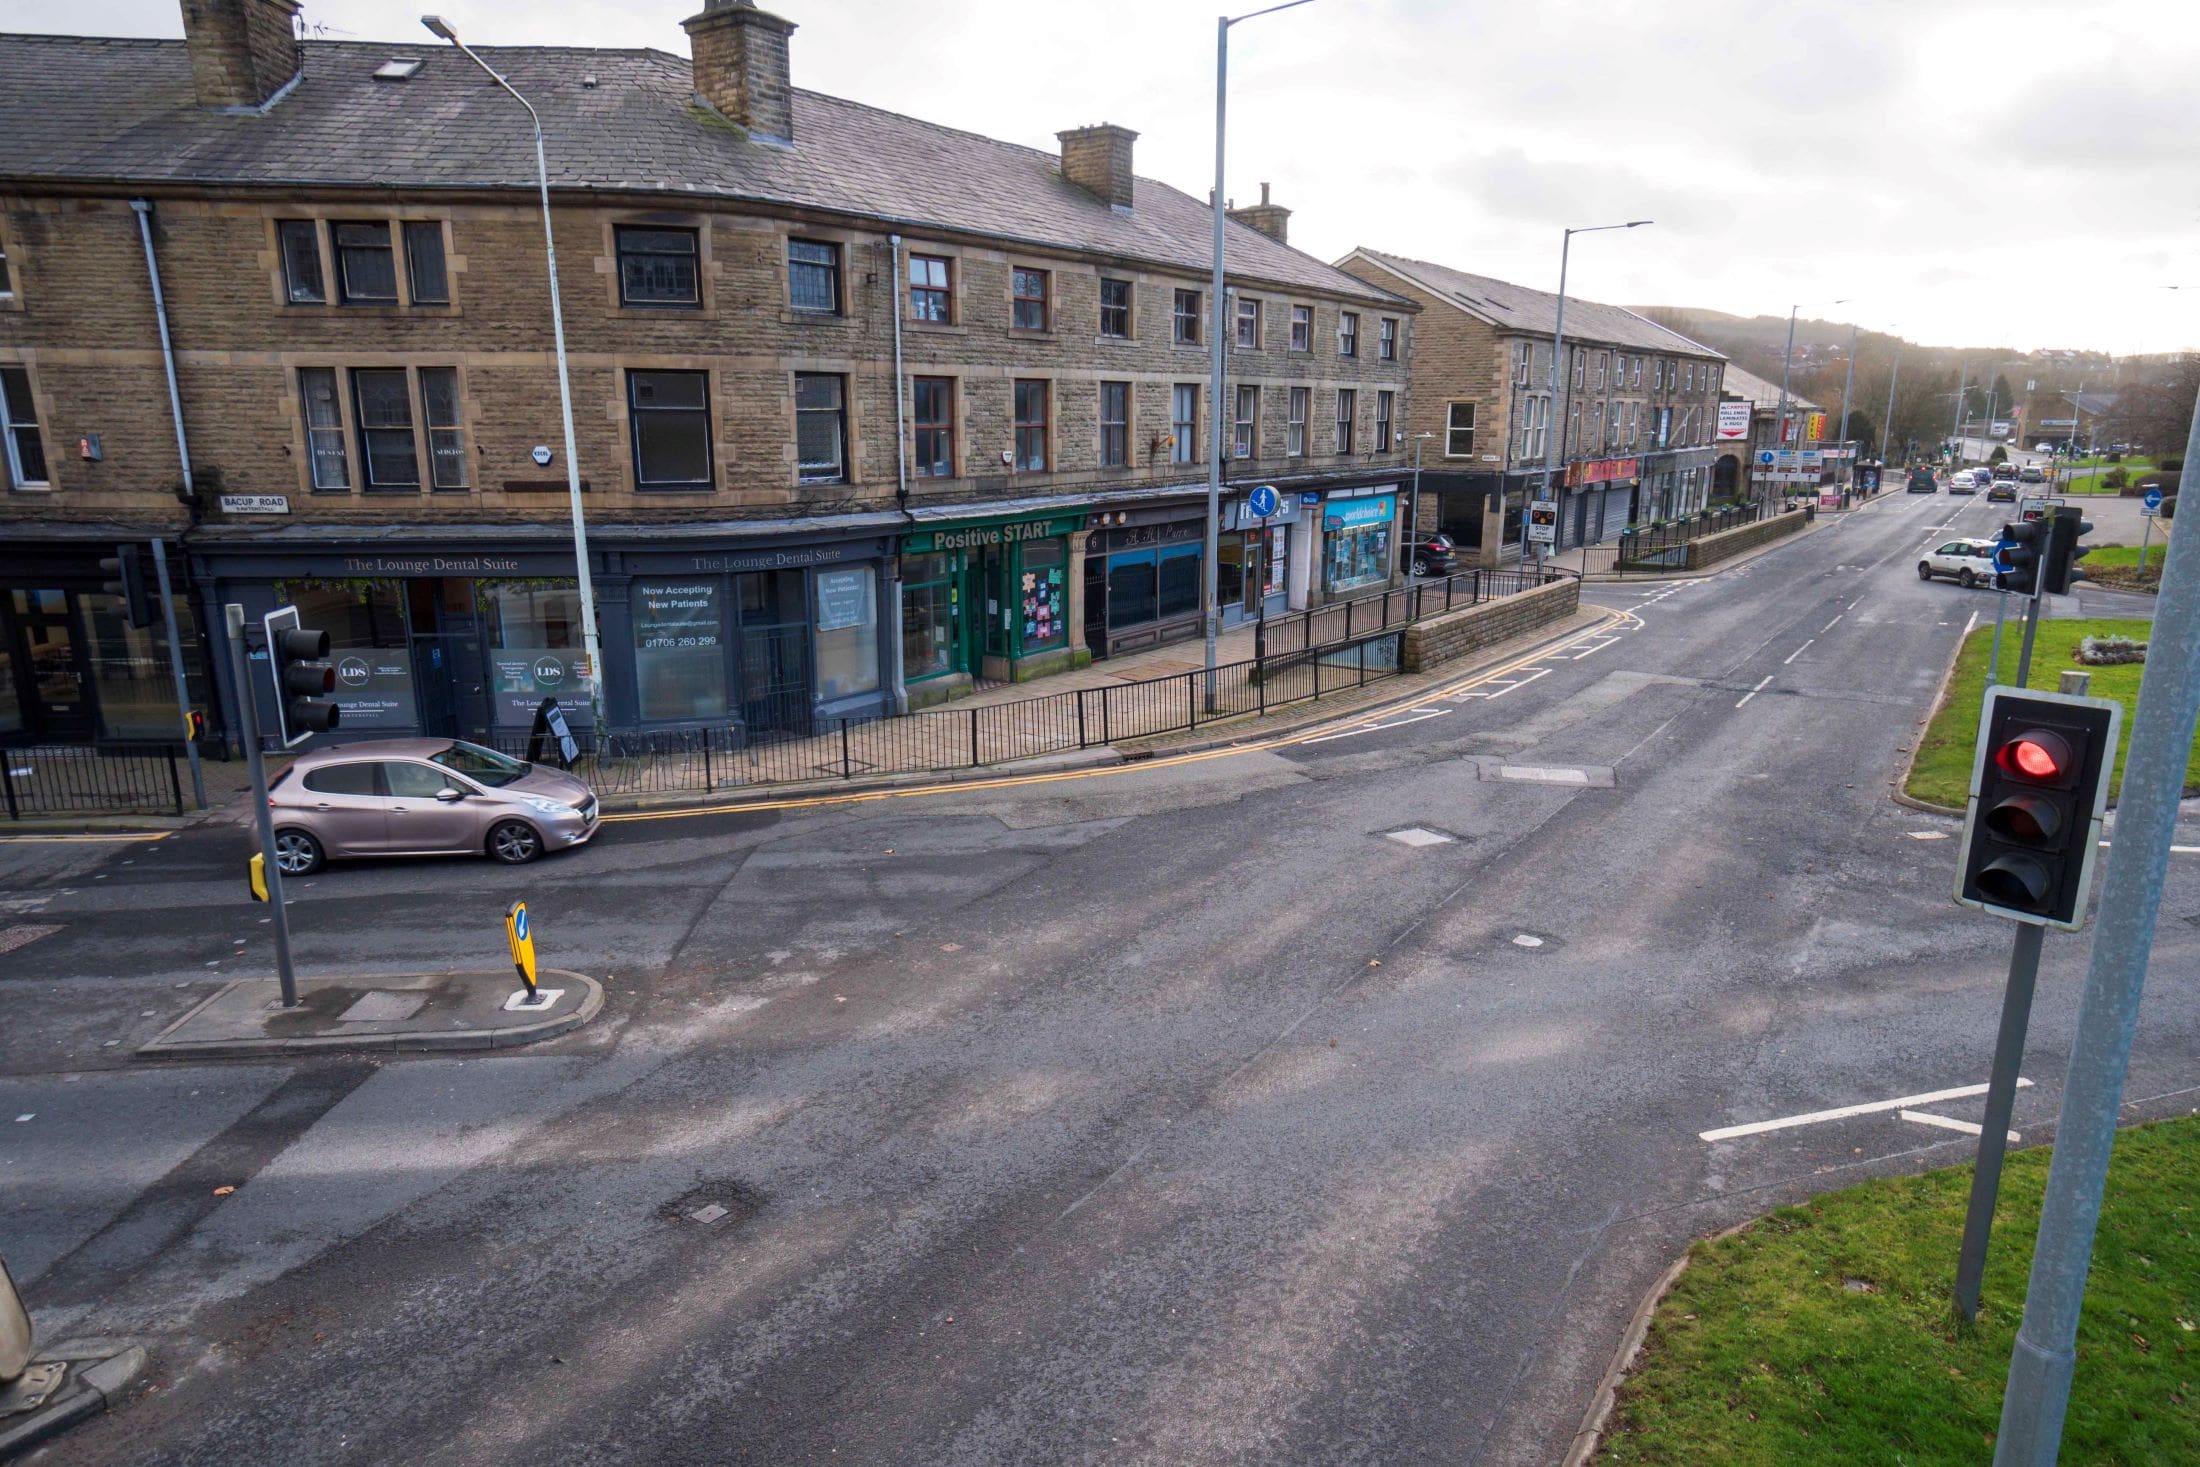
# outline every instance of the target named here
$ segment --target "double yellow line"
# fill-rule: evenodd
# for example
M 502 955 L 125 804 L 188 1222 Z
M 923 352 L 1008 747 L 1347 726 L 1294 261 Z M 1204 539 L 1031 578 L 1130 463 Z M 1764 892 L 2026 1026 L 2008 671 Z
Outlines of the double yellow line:
M 654 811 L 637 811 L 605 815 L 602 824 L 649 822 L 751 812 L 815 808 L 935 795 L 1016 788 L 1150 771 L 1297 745 L 1312 739 L 1369 726 L 1426 702 L 1461 693 L 1516 672 L 1635 619 L 1630 612 L 1613 612 L 1597 623 L 1505 663 L 1427 690 L 1414 699 L 1335 724 L 1317 724 L 1291 733 L 1234 743 L 1220 748 L 1083 769 L 935 783 L 926 785 Z

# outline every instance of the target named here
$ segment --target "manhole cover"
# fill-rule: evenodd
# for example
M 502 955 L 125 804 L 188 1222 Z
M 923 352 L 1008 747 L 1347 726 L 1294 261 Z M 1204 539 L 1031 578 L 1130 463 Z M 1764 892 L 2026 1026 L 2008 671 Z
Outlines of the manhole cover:
M 1383 838 L 1414 848 L 1419 848 L 1452 842 L 1457 838 L 1438 831 L 1416 826 L 1385 833 Z
M 717 1230 L 744 1222 L 763 1207 L 763 1196 L 747 1185 L 728 1179 L 702 1183 L 665 1204 L 659 1211 L 659 1217 L 668 1222 Z

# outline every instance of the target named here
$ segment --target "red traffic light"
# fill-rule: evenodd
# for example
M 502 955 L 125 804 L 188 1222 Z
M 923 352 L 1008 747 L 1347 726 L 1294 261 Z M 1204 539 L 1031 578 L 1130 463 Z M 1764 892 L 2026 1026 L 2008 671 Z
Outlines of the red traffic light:
M 2066 740 L 2051 732 L 2032 730 L 2024 733 L 2000 746 L 1994 753 L 1995 764 L 2005 773 L 2026 779 L 2044 782 L 2059 780 L 2073 765 L 2073 756 Z

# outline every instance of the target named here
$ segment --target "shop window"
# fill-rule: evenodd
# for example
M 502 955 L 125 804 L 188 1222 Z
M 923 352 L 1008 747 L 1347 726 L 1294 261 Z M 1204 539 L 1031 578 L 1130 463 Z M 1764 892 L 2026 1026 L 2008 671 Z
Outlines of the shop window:
M 1311 389 L 1304 387 L 1291 387 L 1288 394 L 1286 454 L 1291 457 L 1304 457 L 1307 451 L 1307 434 L 1311 395 Z
M 370 491 L 418 490 L 421 480 L 410 397 L 404 368 L 353 369 L 351 381 L 355 415 L 361 443 L 364 487 Z
M 1379 319 L 1378 359 L 1384 361 L 1393 361 L 1397 359 L 1398 334 L 1399 321 L 1395 318 L 1384 317 Z
M 0 734 L 20 734 L 25 728 L 24 713 L 15 677 L 15 660 L 11 645 L 4 640 L 0 640 Z
M 1355 448 L 1356 390 L 1340 389 L 1337 394 L 1336 451 L 1340 454 L 1351 454 Z
M 946 552 L 907 556 L 902 563 L 903 589 L 903 662 L 905 679 L 913 681 L 958 670 L 956 611 L 959 595 L 956 557 Z
M 1259 349 L 1261 341 L 1262 302 L 1257 299 L 1240 298 L 1237 305 L 1235 345 L 1240 349 L 1251 350 Z
M 441 221 L 406 221 L 402 226 L 406 249 L 410 295 L 413 305 L 448 304 L 450 298 Z
M 1328 534 L 1324 569 L 1326 588 L 1332 592 L 1354 589 L 1386 581 L 1390 574 L 1391 538 L 1391 504 L 1387 496 L 1377 501 L 1346 501 L 1347 506 L 1369 505 L 1369 512 L 1376 516 L 1358 524 L 1332 525 Z
M 1378 391 L 1375 422 L 1375 451 L 1388 453 L 1394 445 L 1393 424 L 1395 393 L 1389 390 Z
M 1311 352 L 1311 346 L 1313 310 L 1311 306 L 1292 306 L 1291 311 L 1289 341 L 1289 349 L 1294 352 Z
M 1017 592 L 1021 623 L 1020 651 L 1024 654 L 1054 649 L 1067 645 L 1066 556 L 1065 541 L 1059 537 L 1025 543 L 1019 550 L 1020 575 Z
M 77 598 L 86 629 L 91 676 L 97 693 L 101 735 L 117 741 L 174 742 L 180 721 L 169 657 L 166 618 L 158 618 L 144 629 L 130 626 L 122 598 L 83 592 Z M 187 597 L 175 596 L 172 600 L 186 671 L 186 691 L 194 708 L 203 711 L 208 707 L 205 678 L 194 616 Z
M 1049 304 L 1050 288 L 1049 271 L 1017 268 L 1012 270 L 1012 327 L 1017 330 L 1043 332 L 1049 330 L 1050 320 Z
M 839 483 L 847 481 L 845 378 L 839 375 L 796 373 L 795 394 L 799 478 L 802 483 Z
M 274 588 L 278 603 L 296 607 L 302 627 L 329 633 L 336 684 L 330 697 L 339 707 L 341 729 L 410 732 L 419 726 L 405 604 L 405 583 L 396 580 L 316 579 L 278 582 Z
M 1127 381 L 1104 381 L 1100 384 L 1099 413 L 1101 466 L 1113 468 L 1125 467 L 1129 461 L 1129 408 L 1131 388 Z
M 794 311 L 837 316 L 842 312 L 840 246 L 831 242 L 789 239 L 788 247 L 789 300 Z
M 816 631 L 815 671 L 818 696 L 831 699 L 877 691 L 879 684 L 879 668 L 875 574 L 872 566 L 821 569 L 815 573 Z
M 945 377 L 917 377 L 912 385 L 914 433 L 914 472 L 923 477 L 954 477 L 955 470 L 954 379 Z
M 1344 358 L 1357 357 L 1357 348 L 1359 316 L 1355 312 L 1341 311 L 1339 315 L 1338 338 L 1338 355 Z
M 630 593 L 639 717 L 644 721 L 721 718 L 727 713 L 723 582 L 712 577 L 681 581 L 633 582 Z
M 46 488 L 49 481 L 42 434 L 27 369 L 17 366 L 0 367 L 0 448 L 4 448 L 9 488 Z
M 699 232 L 694 229 L 623 226 L 614 227 L 622 306 L 652 308 L 699 307 Z
M 398 303 L 396 263 L 389 222 L 383 221 L 335 222 L 331 226 L 340 302 L 346 305 L 394 306 Z
M 1177 289 L 1174 293 L 1172 320 L 1172 340 L 1179 345 L 1197 345 L 1201 340 L 1200 319 L 1202 294 L 1195 290 Z
M 475 598 L 488 644 L 494 720 L 500 727 L 529 728 L 543 699 L 556 697 L 575 726 L 585 725 L 592 715 L 593 677 L 585 653 L 585 636 L 577 581 L 568 577 L 475 581 Z
M 1045 380 L 1017 379 L 1013 388 L 1014 424 L 1014 468 L 1020 472 L 1044 472 L 1048 469 L 1049 385 Z
M 909 260 L 909 311 L 911 320 L 937 324 L 951 324 L 952 318 L 951 261 L 946 257 L 912 254 Z
M 312 220 L 283 220 L 277 225 L 284 271 L 286 299 L 291 304 L 321 304 L 327 301 L 321 262 L 318 226 Z
M 1156 570 L 1158 554 L 1150 549 L 1112 554 L 1108 560 L 1108 626 L 1112 631 L 1149 624 L 1156 619 L 1157 601 Z
M 1289 526 L 1272 526 L 1266 532 L 1267 546 L 1262 562 L 1263 578 L 1262 592 L 1266 596 L 1282 595 L 1287 588 Z
M 1194 614 L 1199 610 L 1202 574 L 1202 548 L 1196 543 L 1163 548 L 1159 553 L 1157 604 L 1158 619 L 1165 620 Z
M 1100 282 L 1099 332 L 1101 336 L 1127 340 L 1131 334 L 1131 310 L 1132 284 L 1126 280 L 1103 278 Z
M 636 483 L 640 490 L 709 490 L 713 485 L 708 374 L 700 371 L 628 371 L 628 388 Z
M 1257 456 L 1257 420 L 1260 391 L 1258 385 L 1242 384 L 1236 388 L 1232 451 L 1233 458 L 1250 459 Z
M 1200 387 L 1196 384 L 1179 383 L 1174 386 L 1172 393 L 1172 461 L 1181 465 L 1200 461 L 1198 434 L 1199 402 Z

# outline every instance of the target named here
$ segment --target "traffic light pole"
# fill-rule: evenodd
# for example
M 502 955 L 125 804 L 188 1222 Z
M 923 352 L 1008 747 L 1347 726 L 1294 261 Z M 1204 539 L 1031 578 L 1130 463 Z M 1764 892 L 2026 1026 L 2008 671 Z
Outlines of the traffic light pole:
M 1965 1322 L 1976 1322 L 1981 1282 L 2033 999 L 2044 932 L 2042 925 L 2019 923 L 2014 940 L 1958 1264 L 1955 1294 L 1957 1307 Z
M 2132 728 L 2119 807 L 2065 1087 L 2022 1321 L 2014 1346 L 1994 1458 L 1997 1467 L 2051 1467 L 2057 1459 L 2075 1366 L 2074 1344 L 2137 1020 L 2200 703 L 2200 536 L 2169 537 L 2157 610 Z M 2187 459 L 2200 455 L 2200 410 L 2188 432 Z
M 174 611 L 173 599 L 163 540 L 156 536 L 150 541 L 168 644 L 170 668 L 175 687 L 184 743 L 190 771 L 196 808 L 204 811 L 207 807 L 203 770 L 198 743 L 191 735 L 188 687 L 182 660 L 180 634 Z
M 255 690 L 252 684 L 244 638 L 245 610 L 241 604 L 231 603 L 224 607 L 233 683 L 248 762 L 275 945 L 282 1005 L 287 1009 L 298 1005 L 281 874 L 276 856 L 267 782 L 261 750 Z

